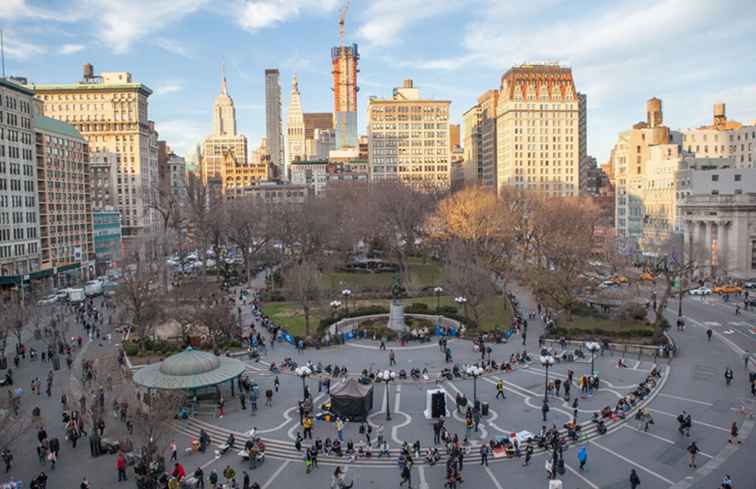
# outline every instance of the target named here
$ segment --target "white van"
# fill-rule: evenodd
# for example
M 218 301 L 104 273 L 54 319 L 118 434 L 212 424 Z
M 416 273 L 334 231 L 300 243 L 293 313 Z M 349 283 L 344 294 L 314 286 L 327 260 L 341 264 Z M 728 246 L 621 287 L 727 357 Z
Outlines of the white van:
M 69 302 L 74 303 L 79 303 L 85 300 L 85 290 L 81 288 L 68 288 L 68 298 Z
M 84 290 L 87 297 L 99 295 L 103 293 L 103 283 L 99 280 L 91 280 L 86 283 Z

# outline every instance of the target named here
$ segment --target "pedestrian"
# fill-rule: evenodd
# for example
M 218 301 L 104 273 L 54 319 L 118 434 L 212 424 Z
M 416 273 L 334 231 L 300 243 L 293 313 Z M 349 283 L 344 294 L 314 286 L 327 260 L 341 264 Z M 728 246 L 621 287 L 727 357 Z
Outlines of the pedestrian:
M 635 469 L 632 469 L 631 472 L 629 480 L 631 485 L 631 489 L 636 489 L 640 484 L 641 483 L 638 475 Z
M 221 396 L 218 402 L 218 416 L 219 418 L 223 418 L 224 414 L 224 406 L 225 402 L 223 397 Z
M 47 455 L 47 459 L 51 464 L 51 469 L 54 471 L 57 460 L 57 455 L 55 451 L 49 451 Z
M 197 482 L 198 486 L 199 489 L 203 489 L 205 488 L 204 479 L 204 473 L 202 468 L 201 466 L 196 469 L 194 473 L 194 477 Z
M 736 421 L 733 421 L 731 427 L 730 432 L 730 436 L 728 442 L 731 443 L 736 443 L 740 444 L 742 442 L 738 439 L 739 433 L 738 427 Z
M 393 349 L 389 351 L 389 366 L 393 366 L 396 365 L 396 356 L 394 351 Z
M 709 343 L 711 340 L 713 332 L 711 328 L 710 328 L 708 329 L 707 329 L 706 333 Z
M 278 376 L 277 375 L 274 379 L 274 388 L 276 393 L 279 391 L 280 383 Z
M 218 481 L 218 475 L 216 471 L 212 469 L 208 479 L 210 483 L 211 489 L 216 489 Z
M 550 408 L 549 409 L 548 400 L 544 399 L 541 410 L 542 410 L 542 419 L 544 422 L 547 421 L 547 414 Z
M 343 430 L 344 426 L 343 422 L 340 417 L 337 417 L 335 423 L 336 431 L 337 429 L 337 434 L 339 441 L 343 442 Z
M 307 416 L 304 418 L 303 425 L 304 439 L 308 439 L 312 440 L 312 438 L 313 418 L 311 416 Z
M 124 481 L 128 481 L 126 474 L 126 461 L 123 452 L 119 450 L 116 461 L 116 465 L 118 476 L 118 482 Z
M 171 456 L 170 459 L 171 462 L 177 462 L 178 455 L 177 446 L 175 442 L 176 441 L 172 441 L 170 445 Z
M 587 450 L 585 446 L 583 446 L 579 449 L 578 453 L 578 457 L 579 465 L 580 470 L 583 470 L 585 465 L 586 464 L 588 455 L 587 454 Z
M 579 399 L 577 396 L 573 401 L 572 405 L 573 409 L 573 418 L 575 421 L 577 420 L 579 404 Z
M 688 447 L 687 449 L 689 457 L 689 468 L 697 468 L 696 460 L 697 454 L 700 450 L 694 440 Z
M 3 461 L 5 464 L 5 473 L 7 474 L 10 470 L 12 465 L 13 457 L 13 456 L 9 449 L 8 450 L 7 448 L 2 450 L 0 454 L 2 457 Z
M 722 480 L 721 489 L 733 489 L 733 483 L 731 477 L 727 474 L 726 473 Z
M 534 449 L 532 445 L 528 444 L 526 447 L 525 454 L 525 458 L 524 462 L 522 466 L 528 466 L 532 457 L 532 455 L 534 451 Z
M 497 392 L 496 397 L 496 399 L 503 398 L 501 399 L 506 399 L 505 393 L 504 390 L 504 385 L 503 380 L 499 379 L 497 382 L 496 387 Z
M 269 388 L 267 388 L 265 392 L 266 401 L 265 402 L 265 406 L 268 407 L 272 407 L 273 390 Z M 278 390 L 277 385 L 276 387 L 276 393 Z
M 482 444 L 480 449 L 481 461 L 481 466 L 486 465 L 484 466 L 488 466 L 488 458 L 490 449 L 488 445 L 484 443 L 485 444 Z
M 411 470 L 409 464 L 403 464 L 401 471 L 401 476 L 400 487 L 407 483 L 407 488 L 411 489 Z

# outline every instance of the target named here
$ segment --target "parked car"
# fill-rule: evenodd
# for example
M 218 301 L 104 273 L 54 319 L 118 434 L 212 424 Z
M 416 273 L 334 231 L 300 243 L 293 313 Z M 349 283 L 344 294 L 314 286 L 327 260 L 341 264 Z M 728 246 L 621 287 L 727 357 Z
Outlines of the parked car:
M 704 287 L 698 287 L 700 288 L 693 289 L 689 291 L 689 294 L 692 295 L 703 296 L 712 294 L 712 290 L 708 288 Z
M 87 282 L 84 289 L 86 296 L 90 297 L 99 295 L 103 293 L 103 286 L 101 281 L 97 280 L 92 280 Z
M 747 289 L 752 289 L 756 288 L 756 279 L 749 279 L 748 281 L 744 282 L 744 287 Z
M 730 295 L 743 293 L 744 289 L 741 287 L 733 285 L 725 285 L 723 286 L 716 287 L 713 289 L 713 293 L 718 294 L 725 294 Z
M 654 281 L 656 280 L 656 276 L 650 273 L 644 273 L 640 275 L 639 278 L 642 281 Z
M 56 303 L 58 300 L 58 295 L 56 294 L 51 294 L 37 301 L 37 305 L 48 305 Z

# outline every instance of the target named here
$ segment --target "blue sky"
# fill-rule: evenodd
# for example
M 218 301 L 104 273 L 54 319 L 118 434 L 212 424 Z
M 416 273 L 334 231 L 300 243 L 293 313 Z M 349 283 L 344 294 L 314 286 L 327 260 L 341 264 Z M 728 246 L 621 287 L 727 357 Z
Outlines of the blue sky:
M 644 117 L 644 101 L 654 95 L 664 100 L 665 123 L 675 128 L 699 126 L 709 121 L 713 102 L 721 100 L 728 104 L 728 116 L 745 122 L 756 119 L 756 3 L 752 0 L 617 0 L 610 2 L 571 0 L 353 0 L 347 23 L 347 41 L 360 44 L 360 126 L 364 133 L 366 100 L 369 95 L 387 96 L 404 78 L 413 78 L 426 97 L 450 99 L 456 123 L 481 92 L 496 87 L 507 68 L 523 62 L 556 61 L 572 67 L 578 90 L 588 94 L 588 151 L 604 163 L 618 133 Z M 150 114 L 163 138 L 180 153 L 185 151 L 211 130 L 211 105 L 219 90 L 220 63 L 225 63 L 231 94 L 236 104 L 239 127 L 254 148 L 265 133 L 264 94 L 264 68 L 280 68 L 286 113 L 292 74 L 297 73 L 305 111 L 332 111 L 329 51 L 338 42 L 337 19 L 342 0 L 0 0 L 0 25 L 5 31 L 6 71 L 39 82 L 68 82 L 80 79 L 82 63 L 93 62 L 96 71 L 128 71 L 156 92 L 150 97 Z

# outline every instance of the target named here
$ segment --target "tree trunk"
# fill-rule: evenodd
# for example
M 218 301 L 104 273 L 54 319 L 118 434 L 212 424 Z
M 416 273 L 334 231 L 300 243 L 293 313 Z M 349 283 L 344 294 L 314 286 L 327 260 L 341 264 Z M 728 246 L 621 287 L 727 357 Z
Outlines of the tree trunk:
M 303 307 L 305 319 L 305 337 L 309 337 L 310 335 L 310 310 L 309 306 L 306 305 Z

